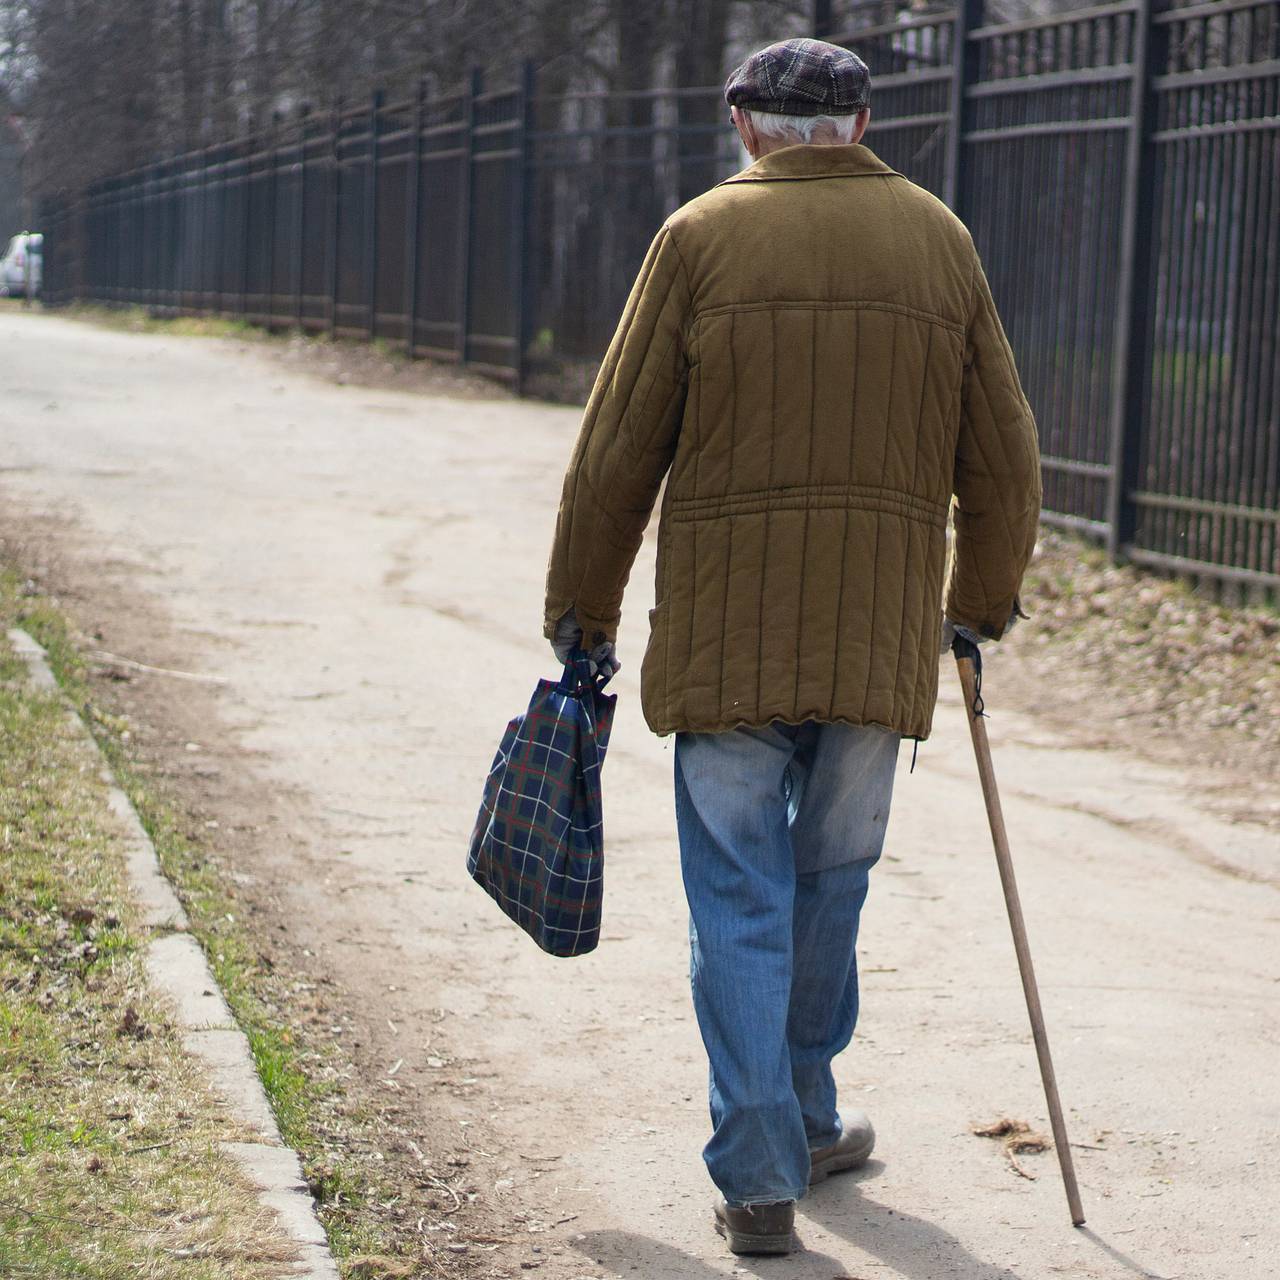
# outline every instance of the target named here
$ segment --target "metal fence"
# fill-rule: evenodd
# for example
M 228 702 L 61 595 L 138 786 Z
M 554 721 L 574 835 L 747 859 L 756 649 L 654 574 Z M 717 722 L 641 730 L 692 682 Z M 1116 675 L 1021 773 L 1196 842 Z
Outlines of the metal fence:
M 873 71 L 874 115 L 868 141 L 886 161 L 951 204 L 974 231 L 1041 430 L 1047 521 L 1101 538 L 1113 554 L 1220 584 L 1230 597 L 1273 595 L 1280 581 L 1280 0 L 1124 0 L 1028 20 L 995 21 L 979 0 L 946 8 L 818 1 L 814 30 L 861 52 Z M 518 86 L 486 91 L 478 73 L 454 96 L 375 94 L 369 104 L 296 120 L 100 184 L 74 202 L 46 210 L 46 297 L 141 304 L 162 313 L 217 311 L 268 325 L 390 340 L 420 354 L 466 362 L 523 387 L 599 360 L 652 233 L 667 212 L 737 168 L 739 153 L 717 88 L 540 95 L 529 72 Z
M 884 159 L 949 202 L 970 227 L 984 260 L 1041 431 L 1047 523 L 1086 532 L 1130 560 L 1226 584 L 1228 597 L 1274 596 L 1280 585 L 1280 9 L 1279 0 L 1214 0 L 1202 4 L 1123 0 L 1021 21 L 990 22 L 980 0 L 962 0 L 957 8 L 900 10 L 892 4 L 818 9 L 826 36 L 859 51 L 873 69 L 872 145 Z
M 98 183 L 77 200 L 47 204 L 46 302 L 81 300 L 147 307 L 158 314 L 219 313 L 264 326 L 394 342 L 413 354 L 457 361 L 522 387 L 541 378 L 563 387 L 567 368 L 582 382 L 598 362 L 650 240 L 667 212 L 739 168 L 739 150 L 717 87 L 613 93 L 583 92 L 537 96 L 531 70 L 517 87 L 486 90 L 478 70 L 459 94 L 430 97 L 421 84 L 408 94 L 375 93 L 367 104 L 277 121 L 267 130 Z
M 297 118 L 239 140 L 189 154 L 95 185 L 74 205 L 52 208 L 46 301 L 77 299 L 145 306 L 161 314 L 216 312 L 274 328 L 293 327 L 337 336 L 387 339 L 420 354 L 464 362 L 503 378 L 520 372 L 528 122 L 528 87 L 484 92 L 477 72 L 462 93 L 429 99 L 424 91 L 392 101 L 379 91 L 365 107 Z

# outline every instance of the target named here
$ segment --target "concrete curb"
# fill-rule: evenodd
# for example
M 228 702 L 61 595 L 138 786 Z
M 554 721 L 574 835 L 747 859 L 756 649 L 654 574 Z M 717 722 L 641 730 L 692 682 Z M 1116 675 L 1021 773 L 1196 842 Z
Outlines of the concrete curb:
M 202 1063 L 211 1090 L 224 1104 L 231 1120 L 257 1135 L 260 1141 L 219 1144 L 258 1189 L 260 1203 L 276 1212 L 281 1228 L 299 1251 L 294 1273 L 301 1280 L 339 1280 L 339 1274 L 295 1152 L 285 1146 L 255 1067 L 248 1040 L 233 1019 L 197 941 L 186 932 L 190 922 L 171 885 L 162 872 L 156 851 L 129 799 L 114 780 L 89 729 L 71 707 L 67 715 L 92 752 L 108 791 L 108 804 L 121 823 L 126 839 L 126 869 L 131 893 L 142 908 L 142 922 L 152 934 L 143 955 L 151 986 L 167 998 L 187 1051 Z M 27 667 L 31 683 L 43 692 L 61 692 L 41 646 L 25 630 L 9 629 L 8 639 Z

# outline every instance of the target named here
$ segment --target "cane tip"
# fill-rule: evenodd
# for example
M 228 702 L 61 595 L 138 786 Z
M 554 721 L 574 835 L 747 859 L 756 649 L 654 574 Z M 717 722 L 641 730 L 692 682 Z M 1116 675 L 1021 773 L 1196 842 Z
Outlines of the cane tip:
M 1085 1226 L 1086 1219 L 1082 1216 L 1072 1216 L 1072 1226 L 1078 1228 Z

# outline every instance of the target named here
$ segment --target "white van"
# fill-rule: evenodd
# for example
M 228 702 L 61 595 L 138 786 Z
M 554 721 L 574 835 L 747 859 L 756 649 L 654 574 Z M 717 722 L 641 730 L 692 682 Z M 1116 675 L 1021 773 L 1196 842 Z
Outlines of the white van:
M 0 295 L 12 297 L 38 297 L 41 291 L 43 258 L 43 237 L 41 233 L 22 232 L 12 237 L 0 263 Z

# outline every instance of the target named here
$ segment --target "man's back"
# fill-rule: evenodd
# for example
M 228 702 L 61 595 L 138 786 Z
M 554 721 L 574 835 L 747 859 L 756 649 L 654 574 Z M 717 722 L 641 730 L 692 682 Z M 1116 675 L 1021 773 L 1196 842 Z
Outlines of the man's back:
M 657 600 L 643 671 L 645 717 L 657 732 L 704 731 L 811 719 L 882 725 L 910 736 L 927 737 L 935 698 L 946 523 L 952 488 L 975 517 L 970 544 L 983 546 L 981 575 L 960 560 L 949 611 L 955 619 L 997 636 L 1007 621 L 1034 536 L 1039 499 L 1034 427 L 967 231 L 941 203 L 886 167 L 865 146 L 793 146 L 773 153 L 674 214 L 656 240 L 609 355 L 587 418 L 620 414 L 623 435 L 585 430 L 579 457 L 591 493 L 575 492 L 577 540 L 597 545 L 567 594 L 610 623 L 624 583 L 608 571 L 612 557 L 632 544 L 619 536 L 618 513 L 647 511 L 658 479 L 670 461 L 659 542 Z
M 692 624 L 681 635 L 655 636 L 645 673 L 667 696 L 651 716 L 682 714 L 700 728 L 812 718 L 876 723 L 924 736 L 935 692 L 936 644 L 932 631 L 941 596 L 945 529 L 959 421 L 959 394 L 976 259 L 964 228 L 939 202 L 887 168 L 864 146 L 787 147 L 675 214 L 668 226 L 691 276 L 690 392 L 667 493 L 660 579 L 673 612 Z M 725 633 L 730 669 L 709 683 L 697 656 Z M 713 572 L 725 595 L 722 622 L 704 587 Z

